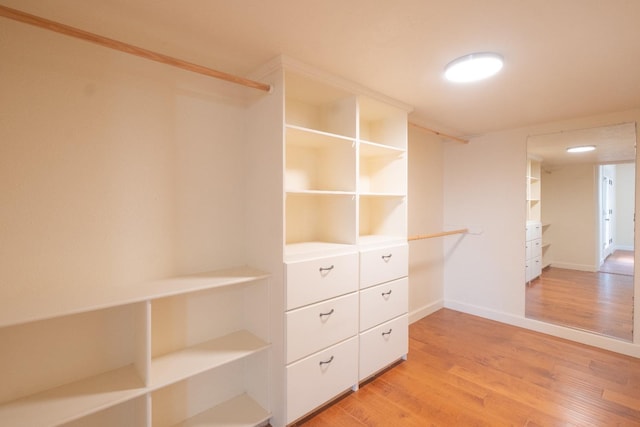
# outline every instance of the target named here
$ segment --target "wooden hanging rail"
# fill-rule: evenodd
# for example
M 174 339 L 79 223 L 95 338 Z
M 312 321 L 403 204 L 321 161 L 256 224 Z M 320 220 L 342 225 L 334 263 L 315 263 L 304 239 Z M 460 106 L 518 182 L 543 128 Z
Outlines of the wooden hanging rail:
M 456 141 L 466 144 L 470 142 L 469 141 L 464 139 L 446 134 L 432 129 L 424 126 L 415 124 L 416 123 L 409 122 L 409 125 L 421 130 L 429 132 L 434 134 L 440 136 Z
M 445 231 L 431 234 L 417 235 L 413 236 L 409 236 L 407 240 L 409 241 L 426 239 L 445 236 L 457 234 L 464 234 L 468 232 L 468 231 L 467 227 L 463 229 L 458 229 L 449 231 Z
M 98 35 L 63 24 L 0 5 L 0 16 L 24 23 L 47 29 L 52 31 L 98 44 L 102 46 L 182 69 L 192 72 L 227 81 L 233 83 L 267 92 L 271 91 L 271 86 L 269 85 L 226 73 L 178 59 L 169 56 Z

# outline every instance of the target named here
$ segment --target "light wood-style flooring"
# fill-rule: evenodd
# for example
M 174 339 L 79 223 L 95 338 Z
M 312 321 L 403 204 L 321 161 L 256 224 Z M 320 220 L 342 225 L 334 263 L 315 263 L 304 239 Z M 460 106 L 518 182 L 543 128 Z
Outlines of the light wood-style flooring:
M 593 426 L 640 426 L 640 360 L 446 309 L 442 309 L 410 326 L 410 348 L 407 360 L 388 370 L 305 421 L 297 424 L 307 427 L 322 426 L 342 427 L 373 426 Z
M 633 313 L 633 276 L 598 272 L 589 272 L 551 267 L 544 270 L 541 276 L 527 285 L 525 315 L 529 318 L 594 332 L 628 341 L 632 341 Z
M 634 272 L 634 251 L 622 250 L 617 250 L 607 257 L 600 269 L 601 272 L 619 274 L 632 276 Z

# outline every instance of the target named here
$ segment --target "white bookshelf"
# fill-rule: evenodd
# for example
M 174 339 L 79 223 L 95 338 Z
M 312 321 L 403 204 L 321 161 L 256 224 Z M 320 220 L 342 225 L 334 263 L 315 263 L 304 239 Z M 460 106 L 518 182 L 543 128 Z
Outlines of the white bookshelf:
M 320 305 L 333 318 L 367 309 L 359 306 L 357 266 L 349 264 L 364 247 L 385 250 L 391 245 L 406 245 L 407 227 L 407 125 L 406 110 L 377 99 L 343 90 L 341 85 L 325 84 L 313 77 L 285 70 L 284 206 L 284 216 L 286 287 L 288 295 L 298 293 L 311 294 L 304 288 L 317 280 L 327 292 L 310 299 L 301 307 L 287 305 L 285 315 L 289 322 L 298 316 L 309 320 L 303 327 L 308 330 L 295 337 L 291 325 L 287 328 L 287 354 L 295 353 L 296 357 L 285 360 L 287 384 L 287 423 L 312 410 L 319 404 L 351 387 L 357 387 L 358 355 L 354 347 L 337 357 L 341 342 L 357 343 L 359 332 L 356 316 L 342 321 L 339 337 L 332 335 L 327 325 L 314 325 Z M 345 370 L 335 377 L 328 373 L 317 379 L 317 387 L 323 389 L 322 397 L 302 396 L 294 389 L 315 376 L 318 361 L 338 364 L 333 369 Z M 305 335 L 314 336 L 322 344 L 320 349 L 306 341 Z M 377 359 L 368 363 L 380 370 L 384 366 Z M 341 303 L 346 298 L 352 302 L 349 309 L 342 308 Z M 380 348 L 372 345 L 371 350 L 376 353 Z M 405 349 L 394 349 L 391 354 L 395 354 Z M 407 262 L 398 255 L 398 263 Z M 317 360 L 308 366 L 305 361 Z M 397 333 L 403 335 L 402 327 Z
M 189 419 L 205 411 L 213 418 L 231 422 L 229 407 L 237 408 L 238 425 L 261 425 L 268 417 L 268 351 L 270 347 L 268 325 L 264 321 L 268 316 L 268 274 L 251 268 L 242 267 L 90 292 L 61 291 L 33 299 L 27 294 L 11 297 L 11 306 L 3 304 L 0 332 L 0 362 L 4 368 L 2 390 L 0 394 L 0 426 L 85 426 L 107 425 L 162 426 L 164 421 L 153 417 L 151 407 L 161 407 L 173 412 L 173 424 L 191 425 Z M 205 399 L 188 395 L 186 399 L 171 392 L 181 383 L 201 384 L 210 390 Z M 182 406 L 198 408 L 199 412 L 179 410 Z M 206 380 L 215 371 L 216 381 Z M 49 300 L 49 306 L 43 306 L 43 300 Z
M 271 96 L 252 108 L 247 152 L 248 164 L 247 191 L 256 202 L 251 204 L 247 218 L 247 229 L 256 244 L 246 249 L 252 263 L 273 273 L 275 286 L 271 301 L 273 330 L 283 345 L 273 349 L 271 384 L 280 392 L 274 393 L 273 416 L 271 422 L 274 426 L 288 425 L 351 387 L 357 388 L 359 356 L 357 315 L 345 321 L 344 330 L 349 331 L 345 340 L 330 335 L 327 328 L 319 333 L 307 331 L 296 337 L 286 323 L 295 309 L 304 311 L 311 323 L 325 317 L 328 323 L 345 313 L 357 313 L 363 308 L 357 297 L 347 310 L 339 309 L 340 296 L 359 293 L 360 256 L 363 249 L 380 248 L 381 252 L 375 261 L 389 258 L 389 251 L 406 244 L 407 166 L 407 115 L 409 107 L 384 96 L 286 57 L 280 57 L 265 66 L 253 76 L 273 86 Z M 323 350 L 309 345 L 295 362 L 286 358 L 289 349 L 301 345 L 300 339 L 323 340 Z M 401 254 L 395 254 L 394 263 L 406 262 Z M 321 304 L 326 311 L 315 313 Z
M 268 348 L 269 344 L 247 331 L 238 331 L 218 338 L 152 359 L 150 372 L 151 382 L 148 387 L 155 389 L 166 386 L 198 374 L 227 364 Z
M 365 244 L 370 241 L 393 241 L 406 238 L 407 152 L 407 128 L 406 111 L 384 102 L 365 96 L 359 96 L 300 74 L 285 72 L 285 171 L 284 176 L 285 198 L 285 237 L 286 253 L 300 255 L 303 248 L 309 248 L 311 257 L 317 252 L 318 242 L 330 245 L 348 245 Z
M 175 427 L 199 427 L 203 426 L 212 427 L 246 427 L 267 425 L 270 415 L 267 411 L 246 394 L 241 394 L 213 408 L 192 417 L 190 419 L 175 425 Z
M 0 424 L 8 426 L 38 426 L 57 425 L 131 400 L 145 394 L 146 390 L 141 380 L 132 366 L 125 367 L 60 386 L 6 403 L 0 406 Z

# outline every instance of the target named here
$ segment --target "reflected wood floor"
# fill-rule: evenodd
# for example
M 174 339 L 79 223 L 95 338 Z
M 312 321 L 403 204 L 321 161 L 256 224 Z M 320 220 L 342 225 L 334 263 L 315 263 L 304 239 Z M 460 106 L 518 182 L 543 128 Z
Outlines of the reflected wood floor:
M 613 254 L 609 255 L 603 264 L 600 269 L 601 272 L 608 273 L 622 274 L 632 276 L 634 268 L 634 251 L 616 250 Z
M 442 309 L 410 326 L 410 339 L 408 360 L 393 367 L 313 416 L 298 424 L 306 427 L 323 426 L 342 427 L 377 426 L 585 426 L 640 425 L 640 360 L 446 309 Z
M 544 270 L 540 277 L 526 287 L 526 317 L 551 323 L 585 330 L 629 341 L 632 341 L 633 313 L 633 276 L 596 272 L 588 272 L 550 267 Z

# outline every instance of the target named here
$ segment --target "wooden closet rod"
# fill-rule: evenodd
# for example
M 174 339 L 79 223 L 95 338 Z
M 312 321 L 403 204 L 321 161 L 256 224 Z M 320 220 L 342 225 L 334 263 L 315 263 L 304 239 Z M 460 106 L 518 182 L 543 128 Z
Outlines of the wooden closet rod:
M 414 127 L 434 134 L 440 136 L 453 140 L 466 144 L 470 141 L 457 137 L 453 136 L 443 133 L 440 132 L 427 127 L 415 124 L 416 123 L 409 122 L 409 126 L 410 125 Z
M 267 92 L 271 91 L 271 86 L 269 85 L 226 73 L 178 59 L 169 56 L 98 35 L 53 21 L 0 5 L 0 15 L 7 18 L 46 29 L 80 39 L 98 44 L 102 46 L 182 69 L 237 84 Z
M 445 236 L 457 234 L 464 234 L 468 232 L 468 228 L 463 228 L 465 229 L 460 229 L 448 231 L 445 231 L 431 234 L 417 235 L 408 237 L 408 241 L 427 239 L 432 238 Z

